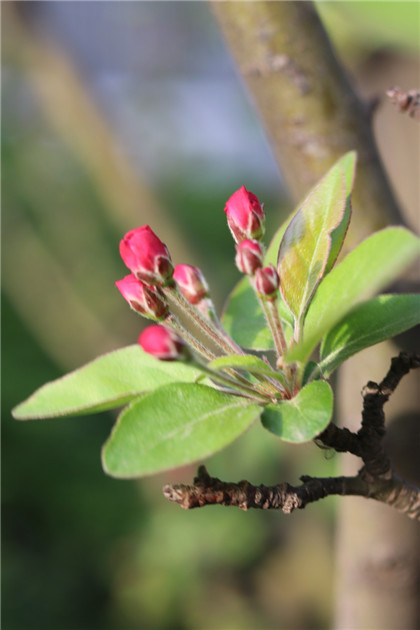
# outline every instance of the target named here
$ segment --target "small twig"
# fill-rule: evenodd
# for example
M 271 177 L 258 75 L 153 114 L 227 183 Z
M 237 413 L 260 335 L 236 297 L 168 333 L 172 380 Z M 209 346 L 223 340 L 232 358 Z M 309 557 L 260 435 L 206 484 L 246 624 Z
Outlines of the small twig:
M 193 485 L 177 484 L 165 486 L 163 490 L 164 496 L 169 500 L 178 504 L 185 509 L 189 509 L 217 504 L 227 506 L 235 506 L 245 511 L 251 508 L 262 509 L 280 509 L 285 513 L 289 514 L 295 509 L 302 509 L 309 503 L 332 494 L 361 494 L 363 481 L 357 477 L 313 478 L 306 476 L 302 478 L 302 485 L 294 487 L 287 483 L 278 484 L 274 486 L 254 485 L 245 480 L 236 483 L 230 482 L 224 482 L 217 478 L 211 477 L 204 466 L 199 466 Z
M 383 448 L 383 438 L 385 434 L 385 420 L 383 406 L 395 389 L 403 376 L 413 369 L 420 367 L 420 356 L 403 353 L 392 359 L 390 370 L 380 384 L 369 382 L 363 390 L 363 402 L 362 425 L 357 434 L 345 428 L 341 429 L 331 423 L 317 438 L 322 444 L 339 452 L 349 452 L 360 457 L 364 464 L 355 477 L 316 478 L 308 476 L 301 476 L 302 485 L 294 487 L 285 482 L 272 486 L 260 485 L 256 486 L 244 480 L 237 483 L 224 482 L 217 478 L 211 477 L 204 466 L 200 466 L 193 485 L 177 484 L 164 486 L 163 493 L 166 498 L 186 509 L 216 504 L 238 507 L 244 511 L 251 508 L 264 509 L 279 509 L 288 514 L 295 509 L 302 509 L 308 504 L 330 495 L 356 495 L 381 501 L 405 513 L 411 518 L 420 520 L 420 488 L 412 485 L 399 477 L 393 472 L 390 461 Z
M 420 122 L 420 90 L 413 89 L 406 91 L 401 90 L 399 87 L 395 86 L 387 90 L 386 94 L 392 103 L 396 105 L 401 112 L 408 112 L 409 116 Z
M 362 425 L 357 434 L 361 447 L 360 456 L 364 463 L 366 472 L 373 477 L 391 478 L 393 473 L 390 460 L 383 448 L 383 439 L 386 433 L 385 424 L 385 415 L 383 409 L 384 405 L 395 390 L 403 376 L 413 369 L 420 367 L 420 357 L 416 355 L 410 355 L 402 352 L 398 357 L 394 357 L 391 361 L 391 366 L 386 376 L 379 385 L 371 381 L 362 389 L 363 399 Z
M 317 437 L 315 441 L 320 444 L 333 449 L 337 452 L 348 452 L 355 455 L 360 456 L 361 449 L 360 448 L 360 443 L 358 435 L 346 428 L 338 428 L 332 421 L 323 432 Z

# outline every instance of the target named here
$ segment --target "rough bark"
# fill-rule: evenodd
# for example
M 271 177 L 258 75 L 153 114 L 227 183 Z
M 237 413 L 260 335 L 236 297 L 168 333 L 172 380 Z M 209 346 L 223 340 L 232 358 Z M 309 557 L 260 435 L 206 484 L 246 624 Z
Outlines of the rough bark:
M 409 355 L 401 353 L 392 359 L 391 366 L 387 374 L 380 384 L 369 381 L 363 390 L 363 405 L 361 426 L 356 434 L 346 428 L 341 429 L 332 423 L 318 436 L 317 441 L 323 446 L 334 449 L 338 452 L 348 452 L 362 459 L 363 465 L 355 476 L 345 476 L 325 478 L 315 478 L 307 475 L 301 476 L 302 485 L 294 487 L 285 482 L 272 486 L 254 485 L 245 480 L 237 483 L 225 482 L 210 476 L 204 466 L 200 466 L 193 485 L 178 484 L 165 486 L 163 492 L 167 499 L 178 504 L 186 510 L 216 504 L 227 506 L 234 506 L 246 511 L 251 508 L 262 509 L 280 509 L 288 515 L 296 509 L 304 509 L 308 504 L 331 495 L 349 496 L 354 495 L 371 499 L 384 503 L 402 512 L 411 518 L 420 522 L 420 486 L 413 485 L 396 475 L 392 467 L 391 460 L 384 448 L 383 440 L 386 434 L 384 407 L 402 379 L 409 371 L 420 367 L 420 355 Z
M 333 52 L 330 43 L 312 2 L 260 2 L 213 2 L 212 7 L 264 125 L 276 159 L 292 196 L 297 202 L 320 179 L 334 162 L 347 151 L 356 149 L 358 153 L 358 168 L 353 202 L 356 209 L 365 209 L 363 220 L 354 221 L 350 240 L 357 241 L 388 223 L 401 220 L 400 213 L 381 163 L 374 139 L 371 124 L 371 108 L 359 100 L 345 72 Z

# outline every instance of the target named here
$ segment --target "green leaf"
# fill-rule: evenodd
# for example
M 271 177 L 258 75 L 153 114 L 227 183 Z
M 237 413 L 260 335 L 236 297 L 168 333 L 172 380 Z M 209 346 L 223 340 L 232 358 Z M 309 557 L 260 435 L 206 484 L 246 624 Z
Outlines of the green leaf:
M 40 388 L 25 401 L 13 409 L 12 413 L 15 418 L 21 420 L 85 414 L 92 413 L 123 405 L 135 398 L 141 393 L 172 382 L 181 381 L 193 381 L 202 373 L 196 368 L 180 362 L 161 362 L 145 352 L 136 344 L 102 356 L 82 367 Z
M 294 315 L 298 323 L 302 322 L 305 313 L 314 292 L 324 274 L 327 267 L 331 268 L 337 256 L 345 235 L 350 217 L 349 192 L 349 182 L 354 180 L 350 173 L 354 171 L 355 153 L 345 156 L 335 164 L 321 181 L 309 194 L 288 226 L 281 242 L 278 258 L 278 271 L 281 279 L 280 290 L 284 300 Z M 334 236 L 334 247 L 332 248 L 332 232 Z
M 344 360 L 362 350 L 403 332 L 420 323 L 420 295 L 411 294 L 407 295 L 381 295 L 357 306 L 347 315 L 327 334 L 322 343 L 320 353 L 321 360 L 320 367 L 324 376 L 328 377 Z
M 248 278 L 245 277 L 240 280 L 231 293 L 222 317 L 222 323 L 224 327 L 229 334 L 237 343 L 246 348 L 253 348 L 259 350 L 266 350 L 274 348 L 272 337 L 263 312 L 254 291 L 250 285 Z
M 242 398 L 226 394 L 202 385 L 179 383 L 165 386 L 156 390 L 134 402 L 122 412 L 110 436 L 103 449 L 102 458 L 104 470 L 113 477 L 128 478 L 145 476 L 168 470 L 206 458 L 228 445 L 247 429 L 261 413 L 261 407 L 248 403 Z
M 267 266 L 271 263 L 275 266 L 277 265 L 278 254 L 281 242 L 283 238 L 285 232 L 290 223 L 300 208 L 299 205 L 286 220 L 278 229 L 274 235 L 268 247 L 264 260 L 264 265 Z
M 293 347 L 286 357 L 287 361 L 305 361 L 322 338 L 336 323 L 360 301 L 380 290 L 397 278 L 420 254 L 420 239 L 407 229 L 400 227 L 390 227 L 375 233 L 366 239 L 347 255 L 345 259 L 328 274 L 320 284 L 312 300 L 305 320 L 303 341 Z
M 269 350 L 274 348 L 273 340 L 263 312 L 254 291 L 250 285 L 248 278 L 244 277 L 236 286 L 230 295 L 228 303 L 222 319 L 224 327 L 237 343 L 246 348 L 251 348 L 257 350 Z M 278 304 L 279 314 L 284 326 L 284 331 L 286 340 L 290 340 L 293 334 L 293 317 L 289 310 L 279 295 Z
M 228 368 L 233 368 L 247 371 L 251 373 L 268 374 L 276 374 L 271 367 L 264 362 L 261 358 L 251 355 L 245 354 L 247 355 L 236 355 L 222 356 L 215 359 L 208 364 L 208 367 L 213 370 L 220 370 Z
M 302 377 L 302 385 L 306 384 L 312 380 L 317 380 L 323 377 L 320 371 L 318 363 L 314 361 L 308 361 L 305 365 L 303 370 Z
M 344 241 L 350 221 L 351 215 L 351 196 L 353 189 L 355 177 L 356 163 L 357 156 L 356 152 L 352 151 L 343 156 L 337 164 L 340 164 L 344 171 L 345 181 L 345 208 L 342 221 L 339 224 L 331 233 L 331 249 L 325 271 L 325 275 L 331 270 L 335 263 Z
M 333 396 L 331 388 L 326 381 L 317 380 L 309 383 L 303 387 L 293 399 L 269 405 L 264 409 L 261 418 L 263 426 L 268 430 L 284 440 L 297 443 L 311 440 L 324 430 L 331 420 L 333 408 Z
M 284 373 L 275 370 L 260 358 L 252 355 L 230 355 L 216 358 L 206 366 L 213 370 L 220 370 L 232 368 L 238 370 L 242 370 L 254 375 L 257 374 L 264 374 L 279 381 L 284 385 Z

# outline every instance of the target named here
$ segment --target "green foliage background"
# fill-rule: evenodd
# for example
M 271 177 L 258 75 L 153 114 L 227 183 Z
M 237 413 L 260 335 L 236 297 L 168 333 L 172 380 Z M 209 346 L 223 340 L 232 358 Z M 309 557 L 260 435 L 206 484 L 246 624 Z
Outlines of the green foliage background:
M 121 189 L 121 211 L 92 173 L 91 163 L 67 138 L 80 132 L 70 126 L 64 134 L 35 96 L 34 71 L 17 48 L 33 51 L 32 35 L 39 26 L 35 9 L 17 17 L 3 16 L 3 116 L 2 125 L 3 211 L 2 383 L 3 469 L 3 626 L 6 630 L 51 629 L 150 630 L 324 628 L 331 624 L 333 601 L 333 499 L 287 518 L 275 513 L 248 513 L 217 508 L 185 512 L 165 502 L 160 492 L 163 482 L 192 479 L 194 468 L 140 482 L 116 481 L 103 475 L 98 454 L 115 419 L 112 414 L 20 424 L 11 419 L 10 409 L 40 385 L 110 349 L 134 342 L 143 322 L 127 309 L 112 283 L 125 274 L 116 246 L 124 231 L 133 227 Z M 224 201 L 243 183 L 262 198 L 268 211 L 270 236 L 291 207 L 277 181 L 239 169 L 223 180 L 208 168 L 210 160 L 197 161 L 193 155 L 187 165 L 178 165 L 149 181 L 163 215 L 144 213 L 138 224 L 149 221 L 170 247 L 173 241 L 185 244 L 185 262 L 199 265 L 207 276 L 219 307 L 238 276 L 233 266 L 233 247 L 223 216 Z M 300 473 L 334 474 L 336 464 L 311 446 L 289 447 L 256 427 L 208 464 L 211 472 L 225 479 L 247 478 L 254 483 L 273 483 L 283 479 L 295 482 Z M 342 37 L 344 55 L 352 40 L 353 71 L 367 72 L 368 65 L 385 58 L 404 68 L 410 63 L 405 26 L 415 23 L 416 3 L 342 3 L 351 10 L 344 22 L 356 25 Z M 112 17 L 124 26 L 134 18 L 142 21 L 141 3 L 97 3 L 99 26 Z M 188 19 L 188 27 L 215 29 L 207 7 L 201 3 L 175 3 Z M 414 134 L 412 123 L 402 118 L 392 122 Z M 141 169 L 128 154 L 124 160 L 140 178 Z M 397 33 L 405 51 L 387 47 Z M 375 21 L 366 19 L 374 4 L 378 5 Z M 361 39 L 357 24 L 362 20 L 367 34 Z M 83 130 L 91 139 L 94 152 L 96 138 L 91 129 Z M 17 24 L 35 25 L 35 30 L 22 30 Z M 258 128 L 250 110 L 249 127 Z M 147 163 L 147 146 L 142 148 L 142 160 Z M 83 3 L 74 3 L 75 11 L 83 12 Z M 123 41 L 117 38 L 111 44 L 121 48 Z M 104 117 L 100 104 L 96 103 L 98 117 Z M 83 87 L 94 102 L 88 83 Z M 395 83 L 394 75 L 384 81 Z

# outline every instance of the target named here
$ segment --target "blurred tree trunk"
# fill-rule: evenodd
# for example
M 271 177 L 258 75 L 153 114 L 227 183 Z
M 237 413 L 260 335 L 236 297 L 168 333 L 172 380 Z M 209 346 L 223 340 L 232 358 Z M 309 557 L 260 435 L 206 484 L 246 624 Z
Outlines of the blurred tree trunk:
M 403 221 L 379 157 L 372 132 L 369 108 L 359 100 L 333 52 L 312 2 L 262 2 L 213 2 L 212 7 L 265 126 L 273 151 L 293 198 L 298 202 L 308 190 L 344 152 L 356 148 L 359 158 L 353 204 L 354 212 L 347 247 L 352 247 L 368 234 L 389 224 Z M 355 498 L 345 498 L 340 502 L 338 535 L 336 628 L 344 630 L 405 629 L 418 627 L 419 615 L 420 538 L 418 524 L 382 505 Z M 337 395 L 338 412 L 341 422 L 353 429 L 360 427 L 362 398 L 356 395 L 368 380 L 384 378 L 390 359 L 397 351 L 391 343 L 372 349 L 369 354 L 346 363 L 339 376 Z M 404 383 L 404 411 L 415 410 L 418 388 L 413 378 Z M 343 466 L 347 473 L 354 463 L 344 458 Z M 418 473 L 418 435 L 414 457 Z M 399 412 L 394 403 L 394 416 Z
M 90 91 L 81 78 L 74 62 L 56 42 L 48 40 L 31 22 L 32 3 L 10 3 L 3 4 L 3 49 L 5 66 L 22 73 L 38 101 L 40 111 L 58 139 L 71 151 L 76 161 L 87 175 L 100 199 L 103 216 L 119 237 L 134 226 L 147 223 L 153 218 L 153 226 L 165 241 L 170 234 L 171 250 L 174 259 L 188 258 L 189 244 L 169 212 L 162 207 L 159 201 L 121 146 L 115 133 L 101 113 Z M 114 310 L 112 300 L 106 308 L 101 300 L 93 300 L 89 290 L 72 279 L 72 269 L 61 263 L 49 241 L 46 246 L 23 212 L 23 218 L 10 226 L 9 238 L 3 249 L 5 268 L 14 272 L 3 274 L 3 290 L 23 321 L 41 343 L 48 355 L 64 369 L 71 369 L 98 354 L 115 349 L 134 337 L 139 324 L 133 320 L 133 328 L 128 331 L 125 318 L 120 318 Z M 56 222 L 57 230 L 50 229 L 50 241 L 65 238 L 68 246 L 71 242 L 75 253 L 81 247 L 78 231 L 66 231 L 64 237 L 61 223 Z M 115 277 L 116 271 L 108 260 L 101 260 L 103 289 L 96 287 L 99 294 L 111 293 L 104 279 Z M 104 235 L 97 229 L 90 232 L 90 245 L 93 251 L 101 251 Z M 36 282 L 28 283 L 28 258 L 34 274 L 50 287 L 49 291 L 40 291 Z M 43 216 L 45 209 L 35 203 L 31 207 L 36 217 Z M 4 189 L 7 195 L 17 198 L 11 191 L 13 183 L 9 178 Z M 25 257 L 17 256 L 16 241 L 26 253 Z M 68 336 L 68 324 L 71 320 L 73 334 Z M 20 152 L 15 161 L 28 159 Z M 74 343 L 75 338 L 82 339 L 83 343 Z M 121 313 L 126 306 L 121 302 Z M 85 223 L 81 222 L 80 229 L 84 229 Z M 81 252 L 81 258 L 89 254 Z

